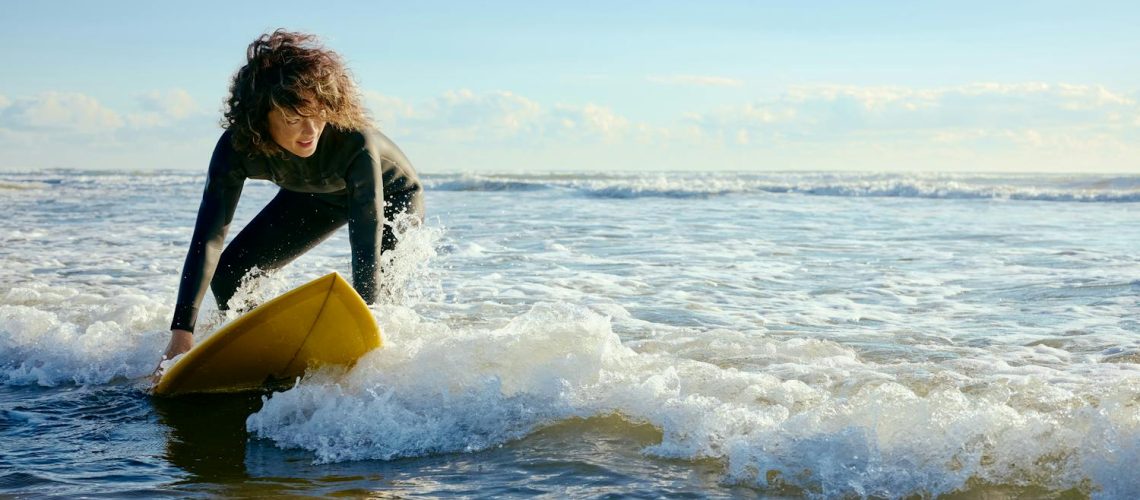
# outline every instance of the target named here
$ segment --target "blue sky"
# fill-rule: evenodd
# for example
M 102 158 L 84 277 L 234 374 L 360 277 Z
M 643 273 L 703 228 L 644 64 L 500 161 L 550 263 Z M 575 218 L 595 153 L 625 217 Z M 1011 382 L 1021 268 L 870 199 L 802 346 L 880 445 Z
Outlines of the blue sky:
M 217 123 L 231 74 L 243 63 L 245 46 L 260 33 L 279 27 L 314 32 L 347 60 L 381 128 L 394 138 L 423 172 L 590 170 L 795 170 L 1140 172 L 1140 4 L 1133 2 L 736 2 L 275 2 L 271 3 L 197 1 L 193 3 L 44 1 L 0 3 L 0 149 L 0 168 L 203 169 L 219 130 Z

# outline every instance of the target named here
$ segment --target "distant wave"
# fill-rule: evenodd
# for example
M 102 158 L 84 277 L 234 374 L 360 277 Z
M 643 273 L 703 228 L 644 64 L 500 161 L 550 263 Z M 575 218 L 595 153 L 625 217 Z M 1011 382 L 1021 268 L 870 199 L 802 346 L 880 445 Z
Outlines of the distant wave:
M 1140 191 L 1131 191 L 1061 190 L 1030 187 L 996 186 L 975 186 L 955 184 L 943 185 L 920 182 L 899 181 L 879 184 L 841 184 L 819 185 L 769 186 L 760 188 L 765 191 L 780 193 L 793 193 L 822 196 L 857 197 L 886 197 L 942 199 L 985 199 L 1027 201 L 1092 202 L 1140 202 Z
M 563 175 L 508 176 L 504 175 L 427 175 L 424 181 L 428 189 L 440 191 L 535 191 L 549 189 L 569 190 L 590 197 L 624 199 L 651 197 L 680 198 L 699 198 L 751 193 L 792 194 L 815 196 L 923 198 L 930 199 L 985 199 L 1027 201 L 1125 203 L 1140 202 L 1140 177 L 993 175 L 989 176 L 857 174 L 669 174 L 613 175 L 582 174 L 577 176 Z
M 202 184 L 206 172 L 190 172 L 163 170 L 151 171 L 109 171 L 66 169 L 46 169 L 39 171 L 0 173 L 0 190 L 13 189 L 41 189 L 56 186 L 66 186 L 76 188 L 97 188 L 131 186 L 136 188 L 143 187 L 161 187 L 191 184 Z
M 531 191 L 549 189 L 550 186 L 541 182 L 530 182 L 522 180 L 501 180 L 485 178 L 466 178 L 457 180 L 443 181 L 439 181 L 431 185 L 432 190 L 447 191 Z
M 13 182 L 0 180 L 0 191 L 11 190 L 34 190 L 47 188 L 48 185 L 41 182 Z
M 553 190 L 572 195 L 607 199 L 676 198 L 685 199 L 754 194 L 847 197 L 881 197 L 931 199 L 962 199 L 1059 202 L 1140 203 L 1140 175 L 980 174 L 897 174 L 796 172 L 746 173 L 721 173 L 554 173 L 522 174 L 424 174 L 420 177 L 428 190 L 449 192 L 531 192 Z M 40 189 L 63 184 L 79 187 L 139 186 L 158 187 L 201 184 L 204 172 L 160 171 L 145 172 L 54 170 L 0 175 L 0 191 Z

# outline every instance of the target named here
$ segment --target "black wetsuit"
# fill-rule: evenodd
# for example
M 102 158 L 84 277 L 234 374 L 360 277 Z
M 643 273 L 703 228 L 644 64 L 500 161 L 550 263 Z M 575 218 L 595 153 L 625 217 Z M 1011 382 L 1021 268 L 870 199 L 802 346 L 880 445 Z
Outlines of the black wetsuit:
M 288 263 L 328 237 L 340 227 L 348 223 L 352 260 L 353 287 L 371 304 L 377 296 L 380 253 L 394 248 L 396 241 L 390 223 L 398 213 L 407 211 L 423 219 L 422 188 L 407 157 L 384 135 L 376 131 L 340 131 L 328 126 L 320 136 L 315 153 L 306 159 L 287 152 L 274 157 L 245 155 L 234 150 L 229 130 L 221 135 L 210 162 L 208 178 L 182 275 L 171 329 L 193 330 L 206 287 L 211 287 L 220 308 L 225 308 L 244 276 L 255 266 L 262 270 L 276 269 Z M 266 179 L 281 187 L 280 191 L 222 252 L 226 230 L 231 223 L 245 179 Z

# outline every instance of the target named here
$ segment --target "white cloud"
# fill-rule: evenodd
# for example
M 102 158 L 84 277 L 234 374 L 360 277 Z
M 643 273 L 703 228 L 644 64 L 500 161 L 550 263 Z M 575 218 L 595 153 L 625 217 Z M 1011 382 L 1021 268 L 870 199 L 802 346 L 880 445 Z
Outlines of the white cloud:
M 630 121 L 626 118 L 617 114 L 608 108 L 593 104 L 589 104 L 583 107 L 563 105 L 558 105 L 542 119 L 547 123 L 548 134 L 553 138 L 598 139 L 610 143 L 619 142 L 629 134 L 631 128 Z
M 83 135 L 103 135 L 112 134 L 126 125 L 136 129 L 168 126 L 174 122 L 202 114 L 191 95 L 181 88 L 165 91 L 152 91 L 137 96 L 140 111 L 125 114 L 104 105 L 96 98 L 82 93 L 48 91 L 31 96 L 12 99 L 0 95 L 0 127 L 31 137 L 39 133 L 73 133 Z
M 170 117 L 177 119 L 185 118 L 198 111 L 198 107 L 191 95 L 186 90 L 180 89 L 172 89 L 164 92 L 156 90 L 145 93 L 139 98 L 144 108 L 150 111 L 158 112 Z
M 147 128 L 162 127 L 169 124 L 169 119 L 161 114 L 154 112 L 143 112 L 141 113 L 131 113 L 126 116 L 127 123 L 134 128 Z
M 732 78 L 716 76 L 690 75 L 652 75 L 647 77 L 648 81 L 658 84 L 675 85 L 703 86 L 726 87 L 741 87 L 745 83 L 741 80 Z
M 137 101 L 143 110 L 142 112 L 131 113 L 127 115 L 127 121 L 133 128 L 146 128 L 167 126 L 178 120 L 184 119 L 200 112 L 199 108 L 191 95 L 183 89 L 172 89 L 165 91 L 153 90 L 137 96 Z
M 50 91 L 32 95 L 0 99 L 0 120 L 0 148 L 9 152 L 0 159 L 0 168 L 76 167 L 81 168 L 144 168 L 200 167 L 208 158 L 210 144 L 217 140 L 218 130 L 216 119 L 198 111 L 186 92 L 178 90 L 164 92 L 153 92 L 137 96 L 139 107 L 132 106 L 126 113 L 103 104 L 99 99 L 83 93 Z M 165 126 L 176 122 L 178 127 Z
M 104 106 L 92 97 L 79 93 L 45 92 L 29 98 L 19 98 L 7 105 L 0 108 L 0 126 L 17 130 L 48 130 L 76 132 L 86 134 L 99 134 L 110 133 L 123 126 L 123 120 L 118 113 Z
M 381 128 L 386 128 L 390 126 L 394 126 L 404 120 L 413 116 L 414 112 L 411 106 L 401 99 L 372 91 L 364 91 L 363 94 L 365 104 L 370 110 L 374 119 L 376 120 Z
M 1018 84 L 977 83 L 963 86 L 927 89 L 900 87 L 868 87 L 825 85 L 792 87 L 781 97 L 688 116 L 686 121 L 701 128 L 706 134 L 726 139 L 739 136 L 739 130 L 747 130 L 753 142 L 761 137 L 798 141 L 834 141 L 847 139 L 872 140 L 877 136 L 886 141 L 898 142 L 900 137 L 915 140 L 929 139 L 944 142 L 957 138 L 1021 138 L 1027 130 L 1066 130 L 1072 133 L 1088 132 L 1106 127 L 1123 126 L 1140 111 L 1136 101 L 1100 86 L 1034 83 Z M 1022 145 L 1034 142 L 1018 140 Z
M 538 131 L 543 110 L 537 102 L 507 91 L 496 91 L 478 95 L 468 89 L 445 92 L 441 97 L 429 102 L 417 116 L 422 122 L 439 125 L 443 132 L 458 139 L 472 139 L 489 138 L 501 140 Z
M 857 147 L 859 151 L 906 151 L 918 157 L 938 150 L 941 155 L 1050 150 L 1058 148 L 1099 147 L 1121 150 L 1130 138 L 1140 134 L 1133 122 L 1140 112 L 1136 100 L 1098 85 L 978 83 L 944 88 L 916 88 L 896 86 L 865 87 L 838 85 L 793 86 L 778 97 L 711 111 L 687 113 L 673 123 L 651 124 L 637 121 L 603 105 L 545 104 L 508 91 L 481 92 L 454 90 L 418 104 L 375 93 L 366 94 L 383 126 L 402 140 L 451 144 L 497 143 L 500 147 L 550 147 L 572 145 L 667 149 L 683 143 L 685 148 L 709 148 L 710 155 L 721 148 L 756 151 L 802 144 L 804 155 L 817 154 L 826 148 Z
M 517 136 L 533 133 L 540 127 L 541 107 L 537 102 L 507 91 L 498 91 L 480 94 L 466 89 L 445 92 L 440 96 L 429 101 L 413 105 L 400 99 L 374 92 L 364 92 L 366 102 L 379 125 L 384 129 L 395 133 L 432 137 L 443 140 L 469 142 L 491 140 L 507 140 Z
M 414 101 L 372 92 L 363 94 L 379 125 L 428 170 L 485 164 L 497 168 L 677 168 L 958 169 L 1052 170 L 1056 171 L 1130 169 L 1140 168 L 1140 93 L 1126 93 L 1096 85 L 1029 83 L 1017 84 L 977 83 L 950 87 L 918 88 L 895 86 L 806 85 L 788 87 L 781 95 L 714 110 L 694 110 L 669 121 L 648 123 L 617 109 L 594 103 L 579 105 L 541 101 L 509 91 L 452 90 L 428 99 Z M 187 158 L 206 154 L 217 133 L 214 117 L 200 111 L 189 94 L 177 89 L 138 95 L 138 106 L 123 115 L 85 94 L 48 92 L 29 97 L 0 96 L 0 145 L 24 156 L 0 159 L 0 165 L 56 165 L 66 160 L 78 165 L 103 155 L 106 164 L 170 164 L 169 148 L 187 147 Z M 187 130 L 205 146 L 185 147 Z M 131 162 L 144 150 L 153 152 L 152 156 Z M 205 160 L 199 157 L 185 160 L 193 166 Z M 129 124 L 131 133 L 115 134 Z
M 1136 169 L 1140 164 L 1140 108 L 1136 96 L 1097 85 L 1030 83 L 1016 84 L 980 83 L 950 87 L 924 88 L 889 86 L 812 85 L 791 87 L 775 97 L 709 111 L 686 114 L 676 128 L 687 132 L 676 136 L 691 148 L 708 152 L 709 157 L 738 158 L 741 165 L 774 165 L 778 168 L 872 169 L 1072 171 Z
M 465 89 L 446 92 L 437 98 L 414 105 L 399 99 L 373 92 L 366 92 L 365 97 L 380 126 L 386 130 L 423 140 L 430 139 L 455 142 L 501 142 L 518 141 L 530 144 L 545 140 L 563 140 L 619 142 L 635 131 L 634 127 L 628 119 L 603 106 L 592 104 L 581 106 L 562 105 L 544 106 L 534 100 L 506 91 L 478 93 Z M 648 127 L 640 127 L 635 130 L 643 136 L 647 133 Z

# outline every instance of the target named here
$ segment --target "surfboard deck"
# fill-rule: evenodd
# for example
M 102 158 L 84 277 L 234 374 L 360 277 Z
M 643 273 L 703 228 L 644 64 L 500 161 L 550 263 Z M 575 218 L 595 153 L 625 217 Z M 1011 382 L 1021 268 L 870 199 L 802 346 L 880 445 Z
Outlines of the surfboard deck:
M 324 365 L 351 365 L 365 353 L 380 346 L 380 330 L 365 302 L 346 280 L 334 272 L 303 285 L 261 305 L 228 324 L 192 349 L 167 369 L 153 389 L 155 395 L 168 396 L 193 393 L 239 392 L 259 389 L 283 381 L 288 382 L 303 374 L 310 367 Z

